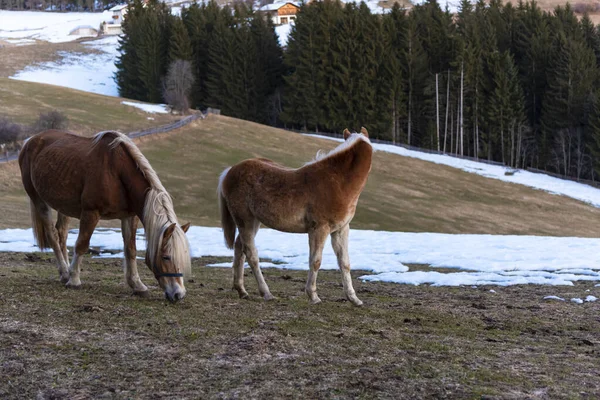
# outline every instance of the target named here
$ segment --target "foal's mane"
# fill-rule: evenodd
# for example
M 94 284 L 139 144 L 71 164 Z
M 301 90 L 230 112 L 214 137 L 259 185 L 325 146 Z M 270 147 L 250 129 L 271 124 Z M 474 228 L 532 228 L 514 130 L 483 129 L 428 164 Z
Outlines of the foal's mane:
M 156 173 L 144 155 L 128 136 L 116 131 L 105 131 L 95 135 L 93 139 L 93 146 L 97 145 L 105 136 L 110 135 L 113 139 L 108 148 L 114 149 L 122 145 L 123 149 L 130 155 L 151 187 L 147 191 L 144 204 L 143 220 L 146 242 L 146 252 L 153 266 L 156 262 L 156 257 L 159 252 L 164 231 L 173 223 L 178 224 L 167 244 L 161 244 L 166 247 L 167 252 L 172 256 L 173 264 L 182 267 L 185 274 L 189 275 L 191 268 L 191 261 L 189 255 L 189 244 L 185 234 L 179 225 L 174 209 L 172 199 L 162 184 Z
M 328 152 L 325 152 L 321 150 L 318 151 L 315 157 L 312 161 L 306 163 L 305 165 L 310 165 L 331 158 L 336 155 L 347 151 L 361 141 L 363 141 L 371 145 L 371 143 L 368 137 L 360 133 L 352 133 L 348 139 L 344 140 L 340 145 Z

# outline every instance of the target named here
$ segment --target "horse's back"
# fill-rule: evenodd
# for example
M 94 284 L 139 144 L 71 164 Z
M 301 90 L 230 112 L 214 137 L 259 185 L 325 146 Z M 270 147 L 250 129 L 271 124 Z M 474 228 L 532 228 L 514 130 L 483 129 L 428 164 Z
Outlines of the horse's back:
M 71 217 L 78 217 L 82 210 L 90 208 L 104 209 L 122 208 L 126 201 L 119 176 L 123 165 L 133 164 L 122 156 L 126 153 L 119 149 L 111 149 L 110 144 L 114 139 L 113 135 L 106 135 L 96 141 L 92 139 L 57 130 L 50 130 L 35 135 L 25 145 L 20 159 L 21 171 L 25 188 L 30 197 L 42 200 L 53 208 Z

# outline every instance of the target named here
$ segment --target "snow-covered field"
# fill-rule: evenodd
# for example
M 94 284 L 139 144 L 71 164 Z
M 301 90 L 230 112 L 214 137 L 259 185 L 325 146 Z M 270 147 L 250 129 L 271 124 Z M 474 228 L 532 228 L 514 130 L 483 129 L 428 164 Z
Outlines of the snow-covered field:
M 360 277 L 365 281 L 383 281 L 410 284 L 430 284 L 438 286 L 475 285 L 494 285 L 505 286 L 519 284 L 572 285 L 574 281 L 600 281 L 600 239 L 522 236 L 460 235 L 429 233 L 410 233 L 351 230 L 349 247 L 352 268 L 370 271 L 375 274 Z M 282 264 L 263 264 L 263 266 L 308 270 L 308 241 L 306 235 L 282 233 L 264 228 L 257 234 L 257 244 L 260 256 Z M 220 228 L 192 227 L 187 234 L 193 256 L 232 256 L 232 251 L 225 248 Z M 30 252 L 39 250 L 33 243 L 31 229 L 9 229 L 0 231 L 0 251 L 15 251 Z M 121 234 L 118 230 L 102 229 L 93 234 L 91 245 L 106 250 L 120 251 L 123 247 Z M 323 256 L 322 269 L 337 269 L 336 259 L 328 241 Z M 404 264 L 427 264 L 442 270 L 410 271 Z M 138 250 L 145 248 L 141 229 L 138 233 Z M 69 234 L 68 243 L 71 247 L 76 239 L 76 230 Z M 104 254 L 108 257 L 122 257 L 122 254 Z
M 109 96 L 118 96 L 118 89 L 113 77 L 116 71 L 115 60 L 119 54 L 117 50 L 118 42 L 118 36 L 111 36 L 84 44 L 101 52 L 97 54 L 69 53 L 62 53 L 63 58 L 55 62 L 48 62 L 29 66 L 9 78 L 19 80 L 56 85 Z
M 107 11 L 96 13 L 71 12 L 67 13 L 47 12 L 17 11 L 0 11 L 0 39 L 34 39 L 56 43 L 72 41 L 80 38 L 80 36 L 68 35 L 72 30 L 80 26 L 88 25 L 97 30 L 101 22 L 111 20 L 112 13 Z

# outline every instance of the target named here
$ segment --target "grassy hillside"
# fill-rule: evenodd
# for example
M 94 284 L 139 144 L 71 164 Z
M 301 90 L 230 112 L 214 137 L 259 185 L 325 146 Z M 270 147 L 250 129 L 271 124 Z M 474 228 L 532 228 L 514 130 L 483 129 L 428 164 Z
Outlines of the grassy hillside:
M 460 233 L 530 234 L 596 236 L 600 233 L 600 210 L 569 198 L 552 195 L 522 186 L 496 181 L 448 167 L 376 151 L 369 180 L 361 199 L 352 227 L 366 229 Z M 218 225 L 215 191 L 219 174 L 226 167 L 246 158 L 262 156 L 296 168 L 312 158 L 319 149 L 329 149 L 336 146 L 336 142 L 311 138 L 223 116 L 213 116 L 182 131 L 142 141 L 140 146 L 175 198 L 178 214 L 182 220 L 190 220 L 196 225 Z
M 86 135 L 90 135 L 102 130 L 115 129 L 126 132 L 167 123 L 177 118 L 176 117 L 164 114 L 148 114 L 139 109 L 121 104 L 122 99 L 94 94 L 56 86 L 12 80 L 5 78 L 0 78 L 0 116 L 6 116 L 16 122 L 28 124 L 36 120 L 40 113 L 56 109 L 65 113 L 70 119 L 70 130 Z M 149 121 L 148 117 L 155 118 Z
M 376 151 L 369 181 L 361 198 L 356 216 L 352 224 L 353 228 L 407 231 L 421 231 L 455 233 L 523 234 L 600 237 L 600 210 L 578 201 L 521 186 L 489 179 L 448 167 Z M 181 221 L 189 221 L 198 225 L 215 226 L 219 224 L 215 191 L 219 174 L 226 167 L 249 157 L 266 157 L 293 167 L 298 167 L 311 159 L 319 149 L 329 149 L 335 147 L 336 142 L 311 138 L 269 127 L 221 116 L 211 116 L 177 132 L 141 139 L 138 143 L 175 199 L 176 209 Z M 28 226 L 28 210 L 26 200 L 20 184 L 18 166 L 14 163 L 10 165 L 0 165 L 2 213 L 6 216 L 0 220 L 0 227 Z

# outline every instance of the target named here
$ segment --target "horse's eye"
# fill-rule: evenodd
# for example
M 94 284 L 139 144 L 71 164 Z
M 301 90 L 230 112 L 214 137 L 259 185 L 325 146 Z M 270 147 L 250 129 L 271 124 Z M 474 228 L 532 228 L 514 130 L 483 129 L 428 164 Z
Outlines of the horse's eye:
M 162 259 L 166 261 L 170 261 L 171 260 L 171 256 L 162 256 Z

